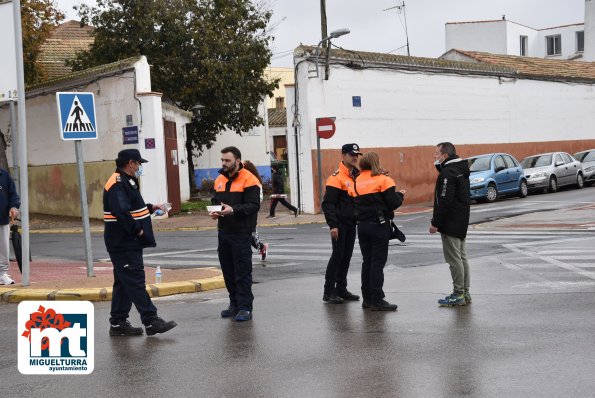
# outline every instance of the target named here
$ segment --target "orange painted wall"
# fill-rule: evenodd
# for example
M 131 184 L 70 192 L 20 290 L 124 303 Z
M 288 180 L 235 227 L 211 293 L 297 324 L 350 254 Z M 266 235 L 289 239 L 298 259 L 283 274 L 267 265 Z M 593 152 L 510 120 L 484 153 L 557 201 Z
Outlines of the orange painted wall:
M 396 182 L 397 189 L 407 189 L 405 205 L 432 201 L 435 181 L 437 172 L 433 164 L 433 157 L 435 146 L 418 146 L 416 147 L 367 148 L 361 148 L 362 152 L 374 151 L 378 153 L 383 167 Z M 480 144 L 456 145 L 458 155 L 464 158 L 487 153 L 502 152 L 511 154 L 519 161 L 528 156 L 544 152 L 563 151 L 572 154 L 582 150 L 595 148 L 595 140 L 586 140 L 489 144 Z M 341 160 L 340 150 L 322 150 L 321 156 L 322 160 L 323 189 L 328 176 L 336 170 Z M 318 212 L 320 208 L 318 189 L 318 168 L 316 150 L 312 150 L 312 156 L 315 205 Z

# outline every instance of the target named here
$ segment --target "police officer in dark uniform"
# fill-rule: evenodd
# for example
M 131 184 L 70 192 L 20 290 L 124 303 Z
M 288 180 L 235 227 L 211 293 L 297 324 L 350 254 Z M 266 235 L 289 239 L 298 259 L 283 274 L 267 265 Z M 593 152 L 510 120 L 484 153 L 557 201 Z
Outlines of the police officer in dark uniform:
M 162 207 L 162 205 L 145 204 L 140 192 L 138 179 L 142 174 L 142 164 L 147 162 L 136 149 L 126 149 L 119 152 L 116 161 L 117 168 L 105 184 L 103 197 L 104 217 L 104 240 L 112 262 L 114 278 L 110 323 L 110 336 L 143 335 L 142 328 L 132 326 L 128 320 L 130 308 L 134 304 L 139 312 L 147 334 L 163 333 L 178 325 L 173 321 L 167 322 L 157 316 L 157 311 L 146 290 L 143 257 L 143 248 L 156 246 L 151 223 L 151 214 Z
M 241 159 L 241 153 L 238 148 L 232 146 L 221 149 L 221 155 L 222 167 L 219 171 L 219 175 L 214 184 L 215 194 L 211 204 L 223 206 L 220 211 L 209 213 L 212 218 L 218 220 L 218 255 L 230 301 L 228 308 L 221 311 L 221 318 L 232 318 L 236 321 L 248 321 L 252 319 L 253 301 L 254 297 L 252 291 L 252 252 L 251 247 L 252 233 L 260 207 L 260 182 L 251 172 L 244 168 Z
M 360 162 L 361 172 L 355 181 L 354 190 L 355 215 L 357 220 L 359 243 L 363 259 L 361 276 L 362 282 L 363 308 L 375 311 L 395 311 L 398 306 L 384 300 L 385 295 L 383 289 L 384 278 L 383 269 L 386 263 L 388 255 L 388 249 L 391 232 L 391 221 L 394 217 L 394 210 L 402 204 L 404 191 L 396 192 L 394 180 L 387 176 L 381 167 L 378 155 L 373 152 L 364 154 Z
M 353 200 L 349 193 L 359 172 L 357 167 L 358 159 L 361 153 L 357 144 L 351 143 L 342 146 L 342 160 L 337 171 L 327 179 L 325 193 L 322 204 L 322 209 L 329 228 L 332 241 L 332 253 L 326 270 L 323 301 L 333 304 L 340 304 L 346 300 L 357 301 L 360 297 L 347 290 L 347 276 L 356 236 L 356 228 L 353 205 Z

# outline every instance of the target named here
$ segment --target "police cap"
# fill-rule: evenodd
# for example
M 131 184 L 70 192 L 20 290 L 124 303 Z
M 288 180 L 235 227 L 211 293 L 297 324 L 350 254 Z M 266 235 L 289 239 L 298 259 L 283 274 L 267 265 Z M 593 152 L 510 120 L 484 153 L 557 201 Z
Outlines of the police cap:
M 135 149 L 124 149 L 119 152 L 116 161 L 120 161 L 122 163 L 126 163 L 131 160 L 137 161 L 141 163 L 145 163 L 149 161 L 147 160 L 142 158 L 140 153 L 139 150 Z
M 362 155 L 362 153 L 358 150 L 360 149 L 358 145 L 354 143 L 349 143 L 351 144 L 346 144 L 342 146 L 342 154 L 349 154 Z

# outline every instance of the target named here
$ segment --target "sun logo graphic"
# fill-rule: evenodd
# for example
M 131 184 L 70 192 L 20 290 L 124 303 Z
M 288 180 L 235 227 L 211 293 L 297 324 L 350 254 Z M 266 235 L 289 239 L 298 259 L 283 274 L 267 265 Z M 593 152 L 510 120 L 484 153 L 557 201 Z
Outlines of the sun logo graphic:
M 24 301 L 19 304 L 18 311 L 18 369 L 23 374 L 90 374 L 94 367 L 94 308 L 91 302 L 85 301 L 68 302 L 44 301 Z

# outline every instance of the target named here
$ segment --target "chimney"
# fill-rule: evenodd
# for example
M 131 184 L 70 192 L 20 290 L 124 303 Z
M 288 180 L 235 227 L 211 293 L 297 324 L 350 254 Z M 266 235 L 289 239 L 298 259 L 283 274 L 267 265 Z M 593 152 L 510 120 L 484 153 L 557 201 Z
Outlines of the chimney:
M 583 61 L 591 62 L 595 61 L 595 0 L 585 0 L 585 12 L 584 35 L 584 46 Z

